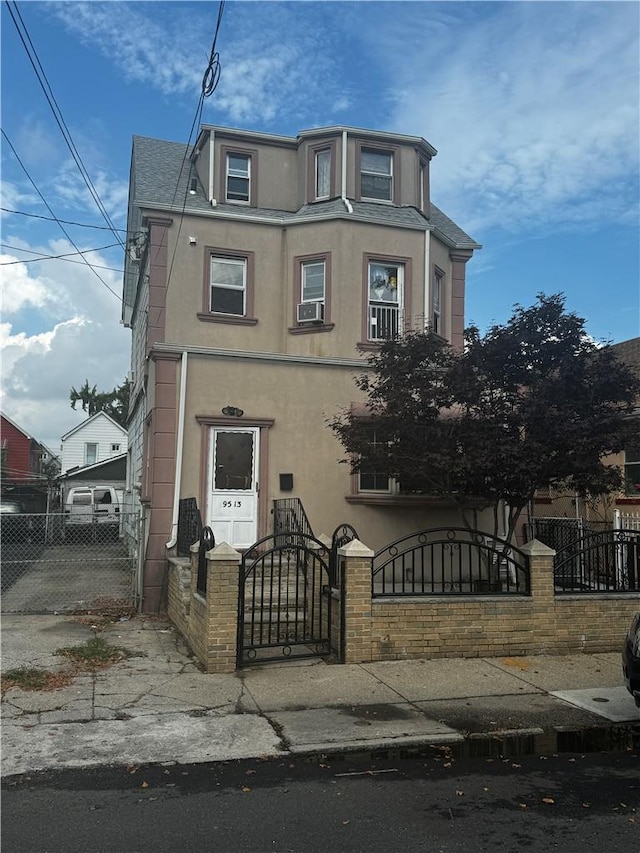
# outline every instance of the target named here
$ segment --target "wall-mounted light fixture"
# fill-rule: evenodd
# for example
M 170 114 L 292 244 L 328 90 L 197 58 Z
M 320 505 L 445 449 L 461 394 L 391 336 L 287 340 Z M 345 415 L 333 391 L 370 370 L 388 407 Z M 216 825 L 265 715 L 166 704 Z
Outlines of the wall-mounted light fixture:
M 189 190 L 190 195 L 195 195 L 197 191 L 198 183 L 197 178 L 192 178 L 190 181 Z
M 197 243 L 197 238 L 194 236 L 189 236 L 189 244 L 192 245 L 196 245 Z
M 232 406 L 225 406 L 222 410 L 222 414 L 229 417 L 242 417 L 244 413 L 242 409 Z

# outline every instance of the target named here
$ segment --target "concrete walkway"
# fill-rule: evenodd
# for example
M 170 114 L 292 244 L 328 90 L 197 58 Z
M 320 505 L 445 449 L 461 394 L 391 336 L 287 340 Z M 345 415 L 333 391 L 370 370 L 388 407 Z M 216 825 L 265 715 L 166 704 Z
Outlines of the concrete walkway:
M 264 665 L 224 675 L 202 674 L 174 627 L 162 620 L 139 618 L 107 625 L 99 634 L 112 645 L 123 647 L 135 655 L 99 672 L 80 674 L 68 685 L 52 691 L 25 691 L 13 686 L 2 697 L 2 776 L 56 768 L 172 762 L 191 763 L 293 754 L 320 755 L 334 752 L 394 750 L 420 746 L 466 750 L 478 754 L 489 746 L 499 751 L 518 740 L 520 750 L 554 751 L 594 733 L 605 733 L 626 743 L 640 732 L 640 713 L 623 685 L 620 653 L 548 657 L 399 661 L 351 665 L 330 665 L 319 659 Z M 94 634 L 91 626 L 67 616 L 2 616 L 2 671 L 26 665 L 64 672 L 70 663 L 55 650 L 84 642 Z

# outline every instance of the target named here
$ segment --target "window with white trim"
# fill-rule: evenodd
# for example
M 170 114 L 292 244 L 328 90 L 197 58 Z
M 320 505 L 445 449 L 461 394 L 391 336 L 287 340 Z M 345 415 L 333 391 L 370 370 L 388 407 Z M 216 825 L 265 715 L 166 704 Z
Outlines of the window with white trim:
M 326 265 L 325 260 L 317 260 L 315 261 L 302 262 L 301 267 L 301 302 L 305 303 L 310 302 L 325 302 L 325 287 Z
M 369 470 L 369 468 L 375 468 L 375 464 L 369 466 L 365 465 L 358 473 L 358 492 L 368 492 L 391 493 L 393 490 L 393 481 L 385 474 L 375 470 Z M 371 436 L 370 443 L 375 454 L 376 444 L 379 444 L 377 437 L 376 430 L 371 427 Z
M 315 153 L 315 199 L 319 200 L 329 198 L 330 194 L 330 178 L 331 156 L 330 149 L 323 149 Z
M 403 302 L 404 276 L 404 265 L 400 264 L 386 263 L 382 261 L 371 261 L 368 265 L 368 339 L 372 341 L 391 339 L 396 337 L 400 334 Z
M 85 444 L 85 464 L 88 465 L 95 464 L 98 460 L 98 443 L 89 442 Z
M 246 309 L 247 263 L 246 258 L 232 258 L 211 256 L 210 283 L 210 312 L 244 317 Z
M 362 148 L 360 160 L 360 197 L 366 199 L 391 201 L 393 197 L 393 153 L 372 149 Z
M 442 308 L 443 288 L 444 274 L 439 269 L 435 269 L 433 276 L 432 311 L 432 329 L 435 334 L 443 335 L 442 324 Z
M 249 203 L 250 199 L 251 163 L 251 158 L 248 154 L 232 153 L 228 153 L 226 157 L 226 200 L 233 202 Z

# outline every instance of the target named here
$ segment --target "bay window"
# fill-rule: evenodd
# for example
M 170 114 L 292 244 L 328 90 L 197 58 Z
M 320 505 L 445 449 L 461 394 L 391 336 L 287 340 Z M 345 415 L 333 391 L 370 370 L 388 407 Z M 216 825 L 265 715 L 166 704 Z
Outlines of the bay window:
M 362 148 L 360 154 L 360 195 L 362 199 L 393 201 L 393 155 L 389 152 L 366 148 Z

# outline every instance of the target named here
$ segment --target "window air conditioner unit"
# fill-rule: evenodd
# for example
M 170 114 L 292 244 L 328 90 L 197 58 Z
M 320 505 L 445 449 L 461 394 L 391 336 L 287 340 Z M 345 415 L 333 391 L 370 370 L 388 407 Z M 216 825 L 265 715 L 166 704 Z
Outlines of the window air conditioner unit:
M 297 319 L 298 323 L 315 323 L 322 322 L 324 317 L 324 304 L 320 302 L 310 302 L 306 303 L 302 303 L 297 305 Z

